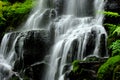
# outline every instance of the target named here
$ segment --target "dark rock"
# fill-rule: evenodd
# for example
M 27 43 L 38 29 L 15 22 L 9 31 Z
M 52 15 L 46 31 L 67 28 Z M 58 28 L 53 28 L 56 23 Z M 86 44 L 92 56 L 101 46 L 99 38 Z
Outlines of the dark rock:
M 55 8 L 56 10 L 58 15 L 61 15 L 62 14 L 64 9 L 63 9 L 65 4 L 64 1 L 66 0 L 57 0 L 53 3 L 55 3 Z
M 120 14 L 120 0 L 108 0 L 105 6 L 105 11 L 116 12 L 119 14 Z M 120 17 L 115 17 L 105 16 L 104 21 L 104 23 L 119 24 L 120 24 Z
M 51 45 L 50 34 L 48 30 L 32 30 L 34 31 L 20 32 L 16 32 L 10 33 L 10 40 L 9 45 L 11 46 L 14 42 L 15 41 L 16 41 L 14 49 L 15 49 L 15 53 L 13 59 L 14 61 L 15 59 L 14 70 L 15 72 L 19 72 L 21 74 L 19 75 L 24 77 L 24 74 L 26 77 L 26 75 L 31 78 L 35 80 L 40 80 L 40 78 L 41 78 L 44 71 L 45 66 L 46 66 L 46 62 L 47 62 L 48 62 L 49 59 L 46 59 L 46 55 L 48 55 L 49 51 Z M 47 61 L 42 63 L 39 62 L 41 62 L 43 61 Z M 26 71 L 25 74 L 24 73 L 23 75 L 24 71 Z M 32 70 L 32 71 L 29 70 L 33 69 Z M 40 64 L 38 64 L 38 63 L 40 63 Z
M 108 56 L 106 55 L 104 54 L 108 52 L 107 51 L 106 46 L 107 48 L 106 39 L 106 35 L 104 34 L 102 34 L 100 38 L 100 44 L 99 53 L 101 57 Z
M 120 13 L 120 1 L 118 0 L 108 0 L 105 6 L 105 10 L 110 11 L 116 12 Z
M 46 55 L 47 54 L 48 54 L 51 43 L 50 42 L 50 36 L 48 31 L 46 30 L 32 30 L 34 31 L 23 32 L 18 40 L 16 44 L 16 48 L 15 48 L 18 55 L 22 57 L 24 62 L 24 66 L 30 65 L 36 62 L 42 61 Z
M 84 57 L 85 57 L 91 54 L 93 54 L 95 47 L 95 46 L 96 41 L 97 33 L 93 28 L 90 33 L 87 34 L 88 38 L 87 37 L 86 49 L 84 51 L 84 55 L 83 53 Z
M 69 48 L 69 53 L 67 55 L 67 61 L 66 59 L 67 63 L 71 63 L 76 59 L 77 59 L 78 48 L 79 46 L 79 42 L 76 38 L 72 43 L 70 49 Z
M 105 62 L 97 61 L 88 62 L 84 61 L 82 62 L 78 61 L 74 61 L 73 64 L 73 70 L 70 72 L 68 72 L 66 77 L 70 79 L 68 80 L 85 80 L 83 79 L 88 80 L 97 80 L 97 74 L 98 68 Z
M 35 63 L 30 66 L 29 67 L 25 69 L 24 75 L 33 80 L 42 80 L 42 77 L 44 77 L 45 70 L 43 69 L 46 67 L 46 63 L 44 62 L 37 62 L 39 63 Z

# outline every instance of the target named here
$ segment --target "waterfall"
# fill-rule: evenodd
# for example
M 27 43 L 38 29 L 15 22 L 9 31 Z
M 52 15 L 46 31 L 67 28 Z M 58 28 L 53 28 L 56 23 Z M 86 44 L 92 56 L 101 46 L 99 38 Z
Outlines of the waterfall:
M 48 18 L 47 17 L 48 21 L 51 16 L 49 15 L 51 15 L 50 12 L 51 9 L 50 8 L 52 5 L 52 1 L 50 0 L 38 0 L 37 2 L 37 6 L 34 8 L 29 16 L 29 17 L 26 22 L 23 26 L 24 27 L 20 30 L 36 30 L 42 28 L 40 29 L 47 27 L 47 25 L 43 25 L 43 21 L 45 21 L 44 18 L 45 17 L 47 16 Z M 44 22 L 44 24 L 48 24 L 46 23 Z
M 29 31 L 44 30 L 53 31 L 52 39 L 54 42 L 50 52 L 47 56 L 50 55 L 50 61 L 48 58 L 48 63 L 49 67 L 46 69 L 46 73 L 44 73 L 42 80 L 66 80 L 65 77 L 66 79 L 65 75 L 71 70 L 71 63 L 75 60 L 84 60 L 88 57 L 94 56 L 99 57 L 108 57 L 106 46 L 106 41 L 107 35 L 102 23 L 104 15 L 100 13 L 104 10 L 104 7 L 105 3 L 104 0 L 89 0 L 89 3 L 88 0 L 61 0 L 62 6 L 58 6 L 57 2 L 61 1 L 59 0 L 38 0 L 38 4 L 37 5 L 31 12 L 26 22 L 19 31 L 21 32 L 15 32 L 5 34 L 5 35 L 2 40 L 0 49 L 0 79 L 3 80 L 1 79 L 7 80 L 12 74 L 16 73 L 12 71 L 13 67 L 14 69 L 15 61 L 21 58 L 22 57 L 23 59 L 23 50 L 22 50 L 24 45 L 26 36 L 29 36 Z M 9 73 L 7 74 L 9 75 L 1 75 L 1 74 L 5 72 Z M 35 38 L 35 33 L 32 33 L 33 38 Z M 59 8 L 61 8 L 60 10 L 64 12 L 59 13 Z M 16 47 L 20 49 L 16 52 Z M 6 71 L 1 71 L 2 69 Z M 19 54 L 16 53 L 18 52 Z
M 79 60 L 83 60 L 91 56 L 102 57 L 106 57 L 108 56 L 106 48 L 106 39 L 107 35 L 105 30 L 103 26 L 102 27 L 102 23 L 104 15 L 99 12 L 102 12 L 105 4 L 104 0 L 90 0 L 90 4 L 88 1 L 89 0 L 65 0 L 64 8 L 63 13 L 65 13 L 61 16 L 60 17 L 62 18 L 56 18 L 54 22 L 55 30 L 55 42 L 51 52 L 51 57 L 49 65 L 50 65 L 49 69 L 46 71 L 48 71 L 45 77 L 46 77 L 45 80 L 67 80 L 65 79 L 65 75 L 71 68 L 71 66 L 70 66 L 73 61 L 78 59 Z M 101 41 L 102 41 L 104 45 L 102 45 Z M 101 44 L 103 48 L 105 49 L 101 48 Z

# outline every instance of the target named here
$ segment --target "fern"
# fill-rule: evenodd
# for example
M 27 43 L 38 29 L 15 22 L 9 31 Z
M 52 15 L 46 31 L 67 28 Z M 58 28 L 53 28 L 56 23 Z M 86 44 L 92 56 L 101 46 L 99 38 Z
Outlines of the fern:
M 118 26 L 113 24 L 112 24 L 107 23 L 103 25 L 109 29 L 109 34 L 113 34 L 113 33 L 116 29 Z
M 114 17 L 120 17 L 119 13 L 115 12 L 106 11 L 102 12 L 107 16 Z
M 109 47 L 112 51 L 112 56 L 119 55 L 120 55 L 120 40 L 116 40 L 116 41 L 112 43 L 113 44 L 109 46 L 111 47 Z
M 113 35 L 117 33 L 117 37 L 118 36 L 120 35 L 120 26 L 116 26 L 118 27 L 114 30 Z

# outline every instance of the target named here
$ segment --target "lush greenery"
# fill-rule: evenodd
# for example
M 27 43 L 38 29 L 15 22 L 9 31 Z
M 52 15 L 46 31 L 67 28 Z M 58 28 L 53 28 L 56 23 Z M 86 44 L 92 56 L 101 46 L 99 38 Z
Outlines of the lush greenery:
M 112 56 L 119 55 L 120 55 L 120 40 L 117 40 L 111 44 L 109 48 L 112 49 Z
M 35 0 L 0 0 L 0 30 L 1 34 L 0 32 L 0 38 L 3 33 L 4 35 L 4 32 L 13 30 L 25 20 L 28 15 L 28 14 L 32 8 L 34 6 L 33 1 L 35 2 Z
M 104 11 L 106 12 L 103 12 L 105 15 L 108 21 L 104 23 L 104 25 L 107 31 L 108 35 L 108 50 L 110 57 L 103 65 L 102 64 L 98 70 L 97 75 L 97 80 L 120 80 L 120 75 L 119 77 L 120 73 L 120 23 L 116 21 L 118 20 L 116 19 L 119 19 L 120 18 L 120 14 L 116 12 Z M 82 73 L 81 72 L 82 70 L 80 68 L 79 61 L 77 60 L 73 62 L 73 73 L 76 73 L 72 75 L 75 75 L 75 77 L 77 76 L 79 78 L 78 75 L 79 77 Z M 92 58 L 89 59 L 89 58 L 85 61 L 89 62 L 92 61 L 96 61 L 96 59 Z M 78 79 L 79 80 L 80 80 L 82 79 Z M 89 79 L 92 80 L 94 79 Z M 84 76 L 86 76 L 85 74 Z M 77 80 L 77 79 L 74 79 L 76 80 Z
M 98 79 L 96 80 L 120 80 L 119 73 L 120 75 L 120 27 L 119 23 L 120 24 L 119 22 L 114 22 L 116 23 L 109 22 L 111 23 L 106 23 L 103 25 L 107 28 L 108 36 L 108 49 L 110 56 L 110 58 L 106 61 L 108 62 L 106 62 L 99 68 L 98 73 Z M 110 17 L 109 18 L 109 19 L 113 20 L 111 19 L 115 20 L 119 18 L 120 18 L 120 15 L 116 12 L 111 12 L 107 11 L 109 12 L 104 12 L 105 15 Z
M 113 76 L 113 72 L 116 66 L 120 64 L 120 55 L 119 55 L 112 57 L 108 59 L 106 63 L 105 63 L 99 68 L 98 73 L 98 80 L 112 80 Z

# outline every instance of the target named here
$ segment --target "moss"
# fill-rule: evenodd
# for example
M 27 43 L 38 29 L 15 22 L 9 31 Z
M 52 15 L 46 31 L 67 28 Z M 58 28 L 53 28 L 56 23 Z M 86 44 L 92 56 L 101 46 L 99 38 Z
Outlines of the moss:
M 113 80 L 120 80 L 120 75 L 119 77 L 120 73 L 120 64 L 119 66 L 118 64 L 114 70 L 113 75 Z
M 14 2 L 16 3 L 12 4 L 9 2 L 0 1 L 0 18 L 5 21 L 4 24 L 6 24 L 10 25 L 10 23 L 17 23 L 18 20 L 19 22 L 20 18 L 22 19 L 25 15 L 29 13 L 33 6 L 33 0 L 25 0 L 23 3 L 19 2 Z M 13 24 L 11 25 L 15 26 Z
M 95 56 L 90 56 L 92 57 L 88 57 L 85 61 L 86 62 L 96 61 L 100 61 L 98 60 L 100 59 Z
M 75 73 L 77 73 L 79 70 L 79 65 L 80 61 L 79 60 L 75 60 L 75 62 L 74 60 L 72 64 L 73 66 L 73 70 L 71 70 Z
M 97 75 L 98 80 L 112 80 L 114 68 L 119 64 L 120 64 L 120 56 L 118 55 L 113 57 L 112 57 L 107 60 L 107 62 L 102 65 L 99 69 Z

